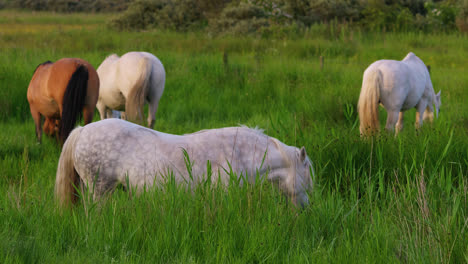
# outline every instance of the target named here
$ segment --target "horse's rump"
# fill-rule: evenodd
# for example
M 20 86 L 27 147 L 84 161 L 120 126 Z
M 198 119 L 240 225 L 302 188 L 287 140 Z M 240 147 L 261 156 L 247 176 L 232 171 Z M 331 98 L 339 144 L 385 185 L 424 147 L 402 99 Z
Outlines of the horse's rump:
M 36 134 L 40 142 L 42 133 L 41 124 L 41 116 L 45 116 L 44 129 L 48 135 L 57 132 L 62 143 L 63 143 L 77 121 L 85 114 L 85 123 L 91 122 L 96 102 L 97 102 L 99 91 L 99 80 L 96 72 L 92 66 L 87 62 L 81 59 L 75 58 L 63 58 L 54 63 L 49 61 L 39 64 L 36 68 L 28 88 L 27 96 L 36 128 Z
M 136 121 L 143 121 L 143 106 L 145 102 L 145 98 L 148 93 L 148 88 L 151 76 L 152 70 L 152 64 L 148 57 L 142 57 L 139 62 L 137 70 L 140 76 L 130 89 L 126 101 L 125 111 L 127 115 L 128 120 L 135 122 Z
M 380 91 L 382 84 L 382 74 L 380 70 L 376 67 L 372 68 L 370 67 L 365 71 L 364 75 L 362 87 L 358 103 L 358 111 L 360 122 L 360 134 L 368 136 L 379 131 L 379 125 L 380 127 L 378 110 L 380 95 Z
M 99 100 L 97 105 L 102 120 L 109 117 L 107 109 L 123 111 L 125 109 L 126 119 L 140 124 L 144 117 L 143 108 L 145 102 L 148 102 L 148 126 L 153 127 L 158 105 L 164 89 L 165 79 L 165 71 L 163 66 L 159 59 L 151 53 L 133 51 L 125 54 L 121 57 L 114 55 L 108 56 L 97 69 L 100 77 L 100 91 Z
M 89 79 L 88 69 L 83 65 L 79 65 L 74 72 L 71 77 L 69 81 L 63 97 L 62 108 L 61 124 L 60 131 L 60 137 L 63 143 L 64 142 L 75 125 L 82 117 L 82 111 L 84 107 L 86 99 L 88 86 L 88 77 Z

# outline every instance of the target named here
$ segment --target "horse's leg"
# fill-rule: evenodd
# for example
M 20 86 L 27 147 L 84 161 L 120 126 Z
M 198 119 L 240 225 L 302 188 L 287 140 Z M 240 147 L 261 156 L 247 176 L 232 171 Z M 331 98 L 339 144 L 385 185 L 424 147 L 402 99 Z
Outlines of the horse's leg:
M 386 130 L 392 132 L 393 132 L 395 128 L 395 124 L 396 124 L 398 120 L 399 112 L 397 111 L 388 111 L 387 113 Z
M 432 123 L 434 118 L 434 114 L 433 111 L 430 110 L 429 107 L 424 111 L 423 117 L 423 121 L 426 121 Z
M 103 120 L 109 117 L 107 116 L 106 115 L 106 107 L 103 103 L 99 101 L 96 105 L 96 109 L 97 108 L 100 115 L 101 120 Z
M 106 117 L 104 118 L 113 118 L 115 117 L 114 115 L 114 111 L 116 110 L 112 110 L 109 108 L 107 108 L 105 112 Z
M 92 194 L 93 201 L 97 201 L 107 194 L 111 193 L 117 186 L 119 182 L 115 178 L 96 175 L 97 176 L 93 179 L 95 180 L 88 181 L 88 189 Z
M 398 123 L 397 121 L 396 128 L 396 134 L 398 134 L 403 128 L 404 124 L 403 123 L 404 113 L 402 110 L 399 114 Z
M 423 122 L 424 112 L 426 108 L 427 104 L 425 101 L 422 100 L 418 103 L 417 108 L 416 117 L 416 121 L 415 125 L 416 129 L 420 128 L 422 126 Z
M 54 126 L 55 126 L 55 122 L 51 119 L 47 117 L 46 116 L 43 126 L 43 130 L 47 135 L 52 136 L 55 131 Z
M 148 127 L 152 129 L 154 128 L 155 120 L 156 113 L 158 108 L 159 100 L 155 101 L 156 100 L 152 100 L 154 101 L 149 103 L 148 112 L 148 120 L 147 118 L 148 123 Z
M 57 143 L 60 143 L 59 132 L 59 122 L 57 119 L 51 118 L 46 117 L 43 127 L 44 132 L 51 137 L 55 136 Z
M 147 118 L 149 128 L 153 129 L 155 123 L 156 115 L 157 109 L 158 111 L 159 102 L 162 96 L 164 89 L 164 81 L 165 77 L 164 76 L 158 80 L 155 80 L 155 79 L 157 75 L 153 72 L 152 76 L 151 77 L 151 81 L 150 90 L 148 94 L 148 120 Z
M 41 116 L 40 112 L 35 109 L 36 108 L 30 107 L 30 109 L 35 125 L 36 139 L 37 137 L 38 143 L 41 143 L 42 134 L 41 123 Z
M 60 132 L 60 120 L 55 119 L 53 120 L 54 122 L 54 133 L 56 138 L 56 142 L 59 143 L 60 141 L 59 130 Z

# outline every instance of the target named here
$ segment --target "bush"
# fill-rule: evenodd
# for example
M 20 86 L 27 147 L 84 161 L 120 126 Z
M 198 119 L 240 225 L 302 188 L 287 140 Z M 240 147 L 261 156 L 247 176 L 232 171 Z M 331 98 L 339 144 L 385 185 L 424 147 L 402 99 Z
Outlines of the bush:
M 426 2 L 425 5 L 427 12 L 426 18 L 428 22 L 428 27 L 431 29 L 447 30 L 451 30 L 455 28 L 455 19 L 457 11 L 456 7 L 451 3 L 447 1 L 436 4 L 430 2 Z
M 468 0 L 461 0 L 458 6 L 459 11 L 455 22 L 457 27 L 459 31 L 464 32 L 468 32 Z
M 37 11 L 44 11 L 67 12 L 113 12 L 125 10 L 128 6 L 131 0 L 15 0 L 17 1 L 6 0 L 0 1 L 0 8 L 12 8 L 27 9 Z
M 132 3 L 129 7 L 122 15 L 117 18 L 110 21 L 110 25 L 115 28 L 121 30 L 135 29 L 138 30 L 145 29 L 149 26 L 155 24 L 156 19 L 156 14 L 164 7 L 164 3 L 161 1 L 156 1 L 140 0 Z
M 211 20 L 210 21 L 209 31 L 215 34 L 225 34 L 240 35 L 256 33 L 262 29 L 269 26 L 269 22 L 266 14 L 263 9 L 257 6 L 250 4 L 246 3 L 242 3 L 239 5 L 226 7 L 221 13 L 219 17 Z
M 126 11 L 119 17 L 111 22 L 111 26 L 120 29 L 144 29 L 150 27 L 155 27 L 180 31 L 185 31 L 189 29 L 196 29 L 207 23 L 207 18 L 215 12 L 223 7 L 230 0 L 141 0 L 137 0 L 132 3 Z
M 46 10 L 60 12 L 112 12 L 126 10 L 123 14 L 109 22 L 111 26 L 119 30 L 141 30 L 155 27 L 165 29 L 181 31 L 206 29 L 212 34 L 260 34 L 292 31 L 296 32 L 319 23 L 324 23 L 334 27 L 341 23 L 351 27 L 356 26 L 372 31 L 390 30 L 395 31 L 416 31 L 420 30 L 429 31 L 435 30 L 442 31 L 458 30 L 464 32 L 468 32 L 468 0 L 332 0 L 15 0 L 0 0 L 0 8 L 19 8 L 42 11 Z

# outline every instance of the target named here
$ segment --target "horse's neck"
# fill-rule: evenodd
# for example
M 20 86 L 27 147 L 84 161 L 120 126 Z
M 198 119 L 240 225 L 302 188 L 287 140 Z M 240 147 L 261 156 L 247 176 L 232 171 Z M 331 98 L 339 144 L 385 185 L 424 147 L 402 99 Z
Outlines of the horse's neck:
M 436 96 L 435 91 L 433 87 L 431 79 L 428 71 L 427 70 L 426 78 L 425 93 L 430 95 L 431 97 L 430 102 L 434 104 L 436 103 Z M 424 67 L 426 67 L 425 64 Z
M 186 135 L 180 136 L 172 137 L 173 142 L 182 143 L 186 144 L 189 148 L 192 147 L 200 148 L 200 142 L 209 142 L 203 145 L 208 148 L 222 145 L 235 155 L 231 156 L 228 161 L 232 164 L 238 164 L 235 160 L 243 160 L 248 159 L 254 161 L 245 163 L 251 170 L 259 169 L 259 173 L 263 173 L 268 169 L 285 168 L 290 162 L 290 147 L 278 141 L 280 148 L 273 142 L 271 138 L 259 132 L 248 130 L 244 130 L 247 128 L 235 127 L 231 129 L 225 127 L 222 132 L 218 130 L 205 130 Z M 245 155 L 246 152 L 252 157 L 236 156 L 237 155 Z M 233 142 L 227 139 L 235 137 Z M 227 140 L 229 141 L 218 142 L 216 140 Z M 219 162 L 224 162 L 224 160 L 219 160 Z
M 272 170 L 277 169 L 290 169 L 294 167 L 293 156 L 294 148 L 287 145 L 281 142 L 279 142 L 279 146 L 274 145 L 270 145 L 268 151 L 268 157 L 266 161 L 268 168 Z

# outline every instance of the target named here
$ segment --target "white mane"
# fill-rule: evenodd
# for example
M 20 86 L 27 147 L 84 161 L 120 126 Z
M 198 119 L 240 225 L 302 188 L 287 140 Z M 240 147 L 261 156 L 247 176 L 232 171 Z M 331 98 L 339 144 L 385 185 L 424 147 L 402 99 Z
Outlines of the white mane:
M 253 128 L 249 127 L 245 125 L 239 124 L 238 128 L 242 128 L 247 129 L 255 133 L 260 135 L 264 135 L 267 136 L 264 133 L 264 129 L 262 129 L 257 126 L 256 126 Z M 185 134 L 183 135 L 192 135 L 201 134 L 207 132 L 208 132 L 213 129 L 204 129 L 202 130 L 191 133 Z M 235 128 L 234 126 L 233 128 Z
M 239 124 L 239 127 L 241 127 L 249 129 L 254 131 L 258 133 L 259 134 L 265 135 L 264 134 L 264 129 L 257 127 L 259 126 L 251 127 L 246 126 L 248 125 Z

